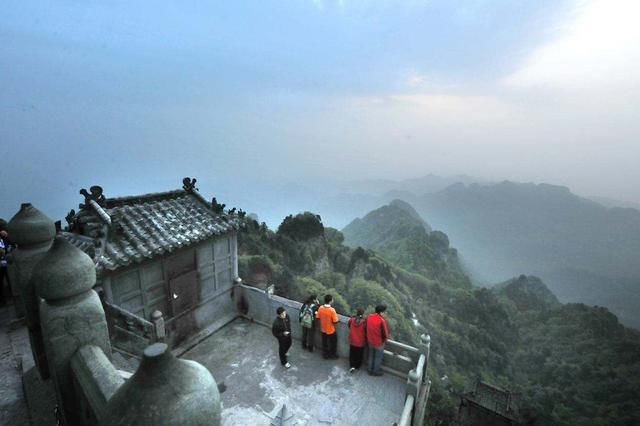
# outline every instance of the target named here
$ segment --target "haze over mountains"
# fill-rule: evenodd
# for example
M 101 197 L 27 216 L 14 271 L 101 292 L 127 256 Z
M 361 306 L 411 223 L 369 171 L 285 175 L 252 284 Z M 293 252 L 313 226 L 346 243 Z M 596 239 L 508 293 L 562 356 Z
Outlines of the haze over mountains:
M 312 201 L 307 208 L 321 215 L 324 222 L 332 226 L 343 227 L 351 221 L 396 199 L 400 199 L 410 204 L 430 226 L 447 234 L 456 248 L 465 267 L 475 282 L 484 285 L 491 285 L 521 274 L 529 274 L 541 277 L 562 302 L 579 302 L 607 307 L 628 325 L 640 328 L 640 263 L 638 257 L 640 250 L 640 211 L 628 208 L 609 208 L 592 200 L 575 195 L 566 187 L 547 184 L 518 183 L 506 181 L 497 183 L 472 184 L 473 178 L 465 177 L 467 183 L 450 183 L 456 178 L 439 178 L 431 175 L 420 179 L 396 182 L 395 190 L 390 182 L 382 181 L 382 188 L 375 190 L 376 181 L 355 183 L 352 187 L 343 186 L 344 193 L 328 193 L 323 197 L 313 197 L 310 192 L 305 193 Z M 420 191 L 421 182 L 426 190 Z

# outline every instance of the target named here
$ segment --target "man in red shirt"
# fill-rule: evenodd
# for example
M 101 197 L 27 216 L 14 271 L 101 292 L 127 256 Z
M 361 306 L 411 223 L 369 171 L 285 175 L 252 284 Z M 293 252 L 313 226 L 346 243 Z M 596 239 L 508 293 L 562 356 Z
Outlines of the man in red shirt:
M 326 359 L 338 359 L 337 350 L 337 335 L 334 323 L 335 324 L 339 322 L 337 314 L 334 308 L 331 306 L 333 302 L 333 297 L 330 295 L 325 295 L 324 299 L 325 303 L 322 307 L 321 305 L 316 312 L 316 318 L 320 320 L 320 325 L 322 337 L 323 353 L 323 357 Z
M 386 321 L 383 315 L 386 310 L 386 305 L 378 305 L 375 309 L 375 313 L 368 315 L 366 324 L 367 332 L 367 339 L 369 347 L 368 356 L 368 371 L 370 375 L 378 376 L 382 375 L 381 367 L 385 344 L 388 339 L 388 330 Z

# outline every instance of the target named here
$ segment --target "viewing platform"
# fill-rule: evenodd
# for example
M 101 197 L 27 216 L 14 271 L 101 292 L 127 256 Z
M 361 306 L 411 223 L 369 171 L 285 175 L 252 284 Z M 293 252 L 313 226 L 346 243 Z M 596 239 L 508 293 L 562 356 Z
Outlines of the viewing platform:
M 320 347 L 311 352 L 302 349 L 299 340 L 295 340 L 289 352 L 290 369 L 286 369 L 280 365 L 277 352 L 277 343 L 269 328 L 239 317 L 185 353 L 182 358 L 197 361 L 209 369 L 219 385 L 224 383 L 221 399 L 223 404 L 222 425 L 259 424 L 268 425 L 285 404 L 285 425 L 392 425 L 400 419 L 405 403 L 406 380 L 387 373 L 380 377 L 368 376 L 364 362 L 360 370 L 350 375 L 348 359 L 343 357 L 337 360 L 324 360 Z M 339 340 L 347 340 L 347 335 L 339 335 Z M 294 328 L 298 320 L 292 320 Z

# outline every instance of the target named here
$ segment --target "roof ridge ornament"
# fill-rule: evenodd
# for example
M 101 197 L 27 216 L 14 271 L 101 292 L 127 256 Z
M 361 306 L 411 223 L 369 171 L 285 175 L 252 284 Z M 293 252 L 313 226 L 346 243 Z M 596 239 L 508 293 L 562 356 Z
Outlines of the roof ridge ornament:
M 80 194 L 84 195 L 86 199 L 91 199 L 95 201 L 99 206 L 104 207 L 106 199 L 103 193 L 103 187 L 96 185 L 94 185 L 89 188 L 89 192 L 86 191 L 86 189 L 81 189 Z
M 77 222 L 76 217 L 76 211 L 72 208 L 67 215 L 66 214 L 65 219 L 68 225 L 66 230 L 72 231 L 76 225 Z
M 106 203 L 106 199 L 103 194 L 103 188 L 97 185 L 95 185 L 90 187 L 89 192 L 85 189 L 82 189 L 78 192 L 85 197 L 85 205 L 93 208 L 101 219 L 111 227 L 111 218 L 107 212 L 102 208 Z
M 211 204 L 211 209 L 217 214 L 222 214 L 224 213 L 224 209 L 227 205 L 223 203 L 218 203 L 218 202 L 215 196 L 214 198 L 213 196 Z
M 190 193 L 193 193 L 194 191 L 198 191 L 198 189 L 195 185 L 197 181 L 197 179 L 196 178 L 184 177 L 182 183 L 183 181 L 183 190 Z

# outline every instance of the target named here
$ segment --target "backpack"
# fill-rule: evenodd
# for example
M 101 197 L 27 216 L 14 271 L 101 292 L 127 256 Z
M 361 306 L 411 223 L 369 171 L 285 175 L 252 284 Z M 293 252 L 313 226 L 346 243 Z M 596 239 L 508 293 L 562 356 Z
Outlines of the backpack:
M 306 305 L 300 316 L 300 320 L 302 327 L 307 328 L 312 328 L 314 319 L 313 308 L 311 304 L 307 305 Z

